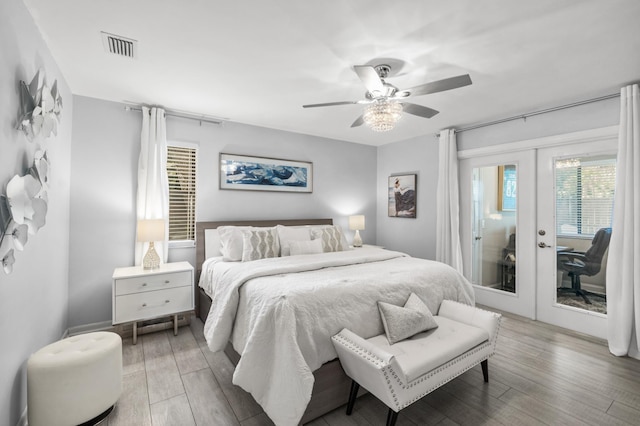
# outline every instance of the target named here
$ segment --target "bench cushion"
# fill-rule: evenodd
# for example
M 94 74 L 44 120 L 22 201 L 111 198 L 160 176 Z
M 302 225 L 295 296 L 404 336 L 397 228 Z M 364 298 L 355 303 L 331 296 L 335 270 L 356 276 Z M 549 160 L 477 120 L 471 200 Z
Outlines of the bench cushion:
M 389 353 L 393 354 L 400 368 L 403 372 L 408 382 L 412 381 L 424 374 L 444 364 L 489 339 L 489 333 L 484 329 L 468 325 L 440 316 L 433 316 L 439 327 L 422 333 L 400 342 L 390 345 L 385 334 L 379 335 L 366 340 Z

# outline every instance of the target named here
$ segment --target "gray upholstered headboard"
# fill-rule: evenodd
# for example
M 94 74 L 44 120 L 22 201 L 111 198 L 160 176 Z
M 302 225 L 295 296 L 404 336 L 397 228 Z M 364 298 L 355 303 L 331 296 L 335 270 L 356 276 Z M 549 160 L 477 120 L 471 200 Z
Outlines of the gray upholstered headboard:
M 196 287 L 195 296 L 196 313 L 199 314 L 199 304 L 200 292 L 198 286 L 202 265 L 205 260 L 205 249 L 206 245 L 205 230 L 210 229 L 215 229 L 221 226 L 243 226 L 270 227 L 278 225 L 291 226 L 314 225 L 333 225 L 333 219 L 290 219 L 286 220 L 261 220 L 239 221 L 218 221 L 196 222 L 196 270 L 195 283 Z

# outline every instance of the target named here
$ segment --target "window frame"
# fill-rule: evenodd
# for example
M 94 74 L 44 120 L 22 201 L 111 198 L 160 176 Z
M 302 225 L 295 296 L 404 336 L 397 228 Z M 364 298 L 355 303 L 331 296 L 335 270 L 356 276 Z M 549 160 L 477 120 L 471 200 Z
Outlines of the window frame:
M 167 175 L 167 181 L 169 178 L 168 170 L 169 160 L 169 148 L 174 147 L 194 150 L 195 154 L 195 173 L 194 184 L 195 190 L 194 190 L 196 202 L 194 203 L 197 204 L 198 184 L 198 168 L 199 144 L 191 142 L 178 141 L 174 140 L 167 140 L 167 163 L 165 167 Z M 195 225 L 197 221 L 197 210 L 196 205 L 194 205 L 193 236 L 193 240 L 189 239 L 177 240 L 168 240 L 168 248 L 192 248 L 196 246 Z M 170 189 L 169 192 L 168 198 L 169 208 L 169 212 L 171 208 L 170 199 Z M 170 218 L 168 227 L 170 227 Z
M 584 224 L 583 223 L 583 206 L 584 198 L 580 197 L 578 202 L 576 202 L 576 223 L 577 233 L 565 233 L 559 232 L 556 222 L 556 236 L 567 239 L 579 239 L 590 240 L 594 237 L 595 233 L 586 233 L 582 232 Z M 589 167 L 588 160 L 586 165 L 582 164 L 573 168 L 576 170 L 576 189 L 581 195 L 583 186 L 583 181 L 582 177 L 583 173 L 583 167 Z M 612 206 L 609 225 L 610 227 L 613 220 L 613 205 L 615 194 L 615 168 L 617 168 L 617 154 L 601 154 L 608 159 L 614 159 L 614 176 L 613 185 L 614 195 L 611 200 Z M 557 168 L 554 172 L 554 180 L 556 184 L 556 209 L 555 216 L 557 221 L 558 216 L 557 205 L 557 185 L 558 179 Z M 577 157 L 567 157 L 565 158 L 557 158 L 556 161 L 564 161 Z M 577 159 L 587 159 L 590 157 L 578 156 Z

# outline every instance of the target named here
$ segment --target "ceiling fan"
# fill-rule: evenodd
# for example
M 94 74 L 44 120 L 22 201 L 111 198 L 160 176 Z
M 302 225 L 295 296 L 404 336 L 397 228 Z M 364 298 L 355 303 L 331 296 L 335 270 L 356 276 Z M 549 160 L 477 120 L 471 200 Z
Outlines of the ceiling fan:
M 356 127 L 366 123 L 375 131 L 387 131 L 392 129 L 400 118 L 402 112 L 425 118 L 430 118 L 436 115 L 439 111 L 420 105 L 403 101 L 412 96 L 419 96 L 454 89 L 472 84 L 471 77 L 467 74 L 427 83 L 405 90 L 401 90 L 385 81 L 391 70 L 390 65 L 383 64 L 375 66 L 357 65 L 353 67 L 355 72 L 366 87 L 365 99 L 357 101 L 344 101 L 303 105 L 303 108 L 323 107 L 353 104 L 365 105 L 364 113 L 354 121 L 351 127 Z

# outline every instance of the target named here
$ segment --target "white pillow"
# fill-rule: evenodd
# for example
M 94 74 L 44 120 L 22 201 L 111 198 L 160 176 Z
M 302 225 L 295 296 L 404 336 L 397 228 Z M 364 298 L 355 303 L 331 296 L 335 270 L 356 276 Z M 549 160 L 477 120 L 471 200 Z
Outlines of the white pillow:
M 243 231 L 253 229 L 251 226 L 244 226 L 240 227 L 236 226 L 222 226 L 217 228 L 220 238 L 221 246 L 220 250 L 224 261 L 241 261 L 243 253 Z
M 310 232 L 308 228 L 294 228 L 288 227 L 281 225 L 277 225 L 276 229 L 277 229 L 279 240 L 281 252 L 281 256 L 290 256 L 290 242 L 297 241 L 310 241 L 311 237 Z
M 322 244 L 324 252 L 330 252 L 343 251 L 348 247 L 343 246 L 343 242 L 344 237 L 342 232 L 340 228 L 336 226 L 329 226 L 322 228 L 316 229 L 312 229 L 312 238 L 322 240 Z
M 306 227 L 310 229 L 312 233 L 312 239 L 313 237 L 313 231 L 328 228 L 332 228 L 334 227 L 338 229 L 341 235 L 341 239 L 342 247 L 343 250 L 351 250 L 351 249 L 347 240 L 346 237 L 342 231 L 342 228 L 341 228 L 336 225 L 306 225 Z
M 318 254 L 323 252 L 322 240 L 318 239 L 314 240 L 304 241 L 299 241 L 293 240 L 289 241 L 290 255 L 297 255 Z
M 279 257 L 280 249 L 278 235 L 275 228 L 254 228 L 256 229 L 243 231 L 243 241 L 242 260 L 243 262 L 275 257 Z
M 208 259 L 212 257 L 218 257 L 222 256 L 221 249 L 221 245 L 220 236 L 216 227 L 211 229 L 204 229 L 205 249 L 205 259 Z

